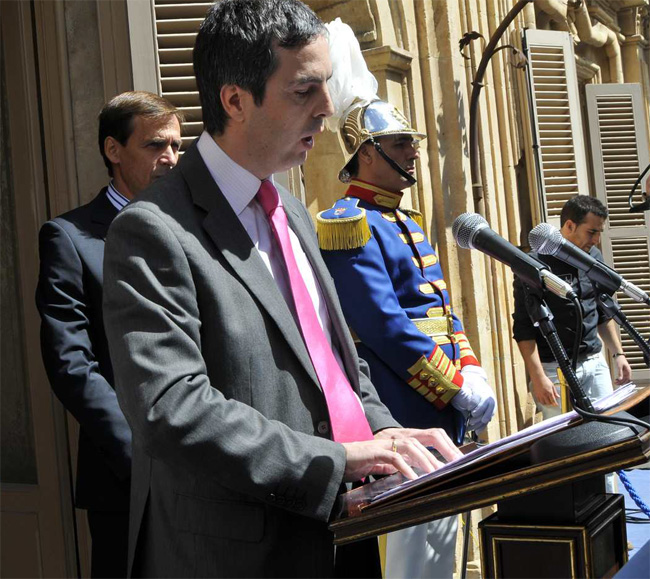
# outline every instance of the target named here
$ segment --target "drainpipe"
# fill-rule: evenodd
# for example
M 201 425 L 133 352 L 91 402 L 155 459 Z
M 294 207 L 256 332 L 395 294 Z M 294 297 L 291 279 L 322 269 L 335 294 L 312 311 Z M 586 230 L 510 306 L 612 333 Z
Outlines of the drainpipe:
M 537 24 L 535 14 L 535 10 L 532 3 L 526 5 L 522 11 L 524 26 L 525 29 L 537 29 Z
M 585 0 L 577 2 L 571 2 L 572 8 L 572 19 L 568 17 L 569 4 L 568 0 L 536 0 L 535 5 L 541 12 L 538 26 L 543 27 L 547 20 L 553 21 L 559 29 L 575 34 L 581 41 L 596 47 L 604 47 L 609 63 L 611 82 L 620 83 L 624 82 L 622 61 L 620 44 L 616 33 L 601 23 L 592 24 Z
M 605 51 L 609 61 L 611 82 L 620 83 L 624 82 L 622 61 L 620 45 L 616 33 L 601 23 L 592 24 L 587 8 L 586 4 L 583 0 L 574 12 L 574 21 L 576 30 L 581 41 L 597 47 L 605 47 Z
M 571 32 L 568 17 L 568 0 L 536 0 L 535 6 L 543 13 L 540 15 L 542 22 L 538 21 L 538 27 L 540 28 L 544 27 L 545 20 L 550 20 L 556 23 L 557 27 L 562 31 Z

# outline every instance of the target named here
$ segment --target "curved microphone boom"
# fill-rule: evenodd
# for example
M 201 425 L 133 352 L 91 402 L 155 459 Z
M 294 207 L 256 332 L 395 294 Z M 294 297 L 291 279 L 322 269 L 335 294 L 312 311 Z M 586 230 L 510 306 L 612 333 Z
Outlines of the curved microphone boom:
M 452 233 L 459 246 L 468 249 L 476 249 L 511 267 L 514 273 L 530 286 L 534 288 L 548 290 L 562 298 L 572 300 L 576 297 L 570 285 L 552 273 L 545 264 L 531 257 L 516 247 L 492 230 L 486 220 L 480 215 L 476 213 L 464 213 L 455 220 L 452 227 Z
M 634 205 L 632 202 L 633 197 L 636 189 L 641 182 L 646 173 L 650 170 L 650 163 L 645 168 L 640 174 L 634 184 L 630 192 L 628 200 L 629 208 L 629 213 L 639 213 L 650 210 L 650 190 L 649 190 L 641 194 L 645 200 L 638 204 Z
M 598 285 L 606 292 L 610 294 L 620 290 L 636 302 L 643 303 L 650 306 L 650 298 L 642 289 L 627 281 L 613 269 L 593 257 L 563 237 L 558 229 L 547 223 L 540 223 L 529 233 L 529 242 L 532 249 L 540 254 L 553 256 L 586 273 L 590 280 Z

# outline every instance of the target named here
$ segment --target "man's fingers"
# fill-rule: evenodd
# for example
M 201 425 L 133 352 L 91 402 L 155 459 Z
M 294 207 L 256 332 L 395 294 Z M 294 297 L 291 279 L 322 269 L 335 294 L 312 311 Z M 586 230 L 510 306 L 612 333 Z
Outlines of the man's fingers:
M 394 452 L 391 451 L 390 456 L 388 456 L 386 460 L 398 471 L 410 479 L 414 479 L 418 478 L 418 476 L 405 459 L 407 458 L 398 452 L 400 451 Z
M 616 382 L 619 384 L 623 384 L 631 380 L 631 367 L 625 359 L 624 362 L 620 368 L 618 375 L 618 379 L 621 380 Z
M 559 405 L 560 397 L 555 387 L 552 387 L 549 392 L 549 400 L 548 405 L 557 406 Z
M 433 446 L 446 460 L 451 461 L 463 456 L 451 439 L 442 431 L 441 431 L 445 436 L 434 436 L 434 442 L 429 446 Z
M 429 446 L 434 448 L 448 461 L 454 460 L 463 456 L 443 429 L 437 428 L 429 429 L 391 429 L 390 433 L 395 439 L 408 438 L 416 440 L 424 447 Z M 432 455 L 427 450 L 427 455 Z
M 369 474 L 389 474 L 399 471 L 410 479 L 418 478 L 413 470 L 406 462 L 402 455 L 392 450 L 392 440 L 376 440 L 360 442 L 344 443 L 346 454 L 346 465 L 344 476 L 344 481 L 359 481 Z
M 400 472 L 409 479 L 416 479 L 417 475 L 410 465 L 410 459 L 409 455 L 400 453 L 399 449 L 393 450 L 392 446 L 388 449 L 382 448 L 375 458 L 376 462 L 372 464 L 369 470 L 366 474 L 392 474 L 396 472 Z M 402 444 L 399 445 L 403 448 Z
M 344 477 L 346 481 L 360 480 L 369 474 L 390 474 L 398 471 L 411 480 L 418 477 L 412 467 L 416 467 L 427 473 L 441 467 L 442 463 L 435 458 L 419 441 L 413 438 L 383 438 L 370 441 L 351 443 L 343 443 L 346 450 L 346 467 Z
M 402 455 L 404 459 L 409 465 L 418 467 L 427 473 L 435 470 L 441 467 L 442 463 L 435 458 L 420 442 L 415 439 L 404 439 L 396 442 L 395 447 L 398 454 Z

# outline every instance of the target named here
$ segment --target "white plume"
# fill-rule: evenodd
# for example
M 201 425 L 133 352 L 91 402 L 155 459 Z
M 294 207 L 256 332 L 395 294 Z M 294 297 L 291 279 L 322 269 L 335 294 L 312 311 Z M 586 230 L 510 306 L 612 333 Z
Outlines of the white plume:
M 327 24 L 329 48 L 333 71 L 332 77 L 328 80 L 328 89 L 334 105 L 334 113 L 326 122 L 328 130 L 337 131 L 346 112 L 355 101 L 362 100 L 366 104 L 377 98 L 378 83 L 376 79 L 368 69 L 361 52 L 360 46 L 350 26 L 342 22 L 340 18 L 336 18 L 335 20 Z

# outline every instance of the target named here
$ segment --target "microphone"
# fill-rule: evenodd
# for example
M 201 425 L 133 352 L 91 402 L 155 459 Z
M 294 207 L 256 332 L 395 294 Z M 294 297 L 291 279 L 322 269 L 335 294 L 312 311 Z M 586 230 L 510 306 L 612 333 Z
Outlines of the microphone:
M 539 223 L 529 234 L 529 243 L 532 249 L 540 254 L 553 256 L 586 273 L 590 280 L 600 286 L 605 291 L 611 294 L 619 290 L 623 291 L 627 296 L 637 302 L 650 305 L 650 298 L 642 289 L 627 281 L 612 268 L 597 260 L 568 240 L 564 238 L 558 229 L 547 223 Z
M 452 233 L 459 246 L 466 249 L 476 249 L 509 266 L 515 274 L 530 286 L 539 289 L 545 289 L 564 299 L 573 300 L 576 296 L 570 285 L 552 273 L 545 264 L 531 257 L 516 247 L 492 230 L 487 222 L 481 215 L 474 213 L 465 213 L 456 218 L 452 226 Z

